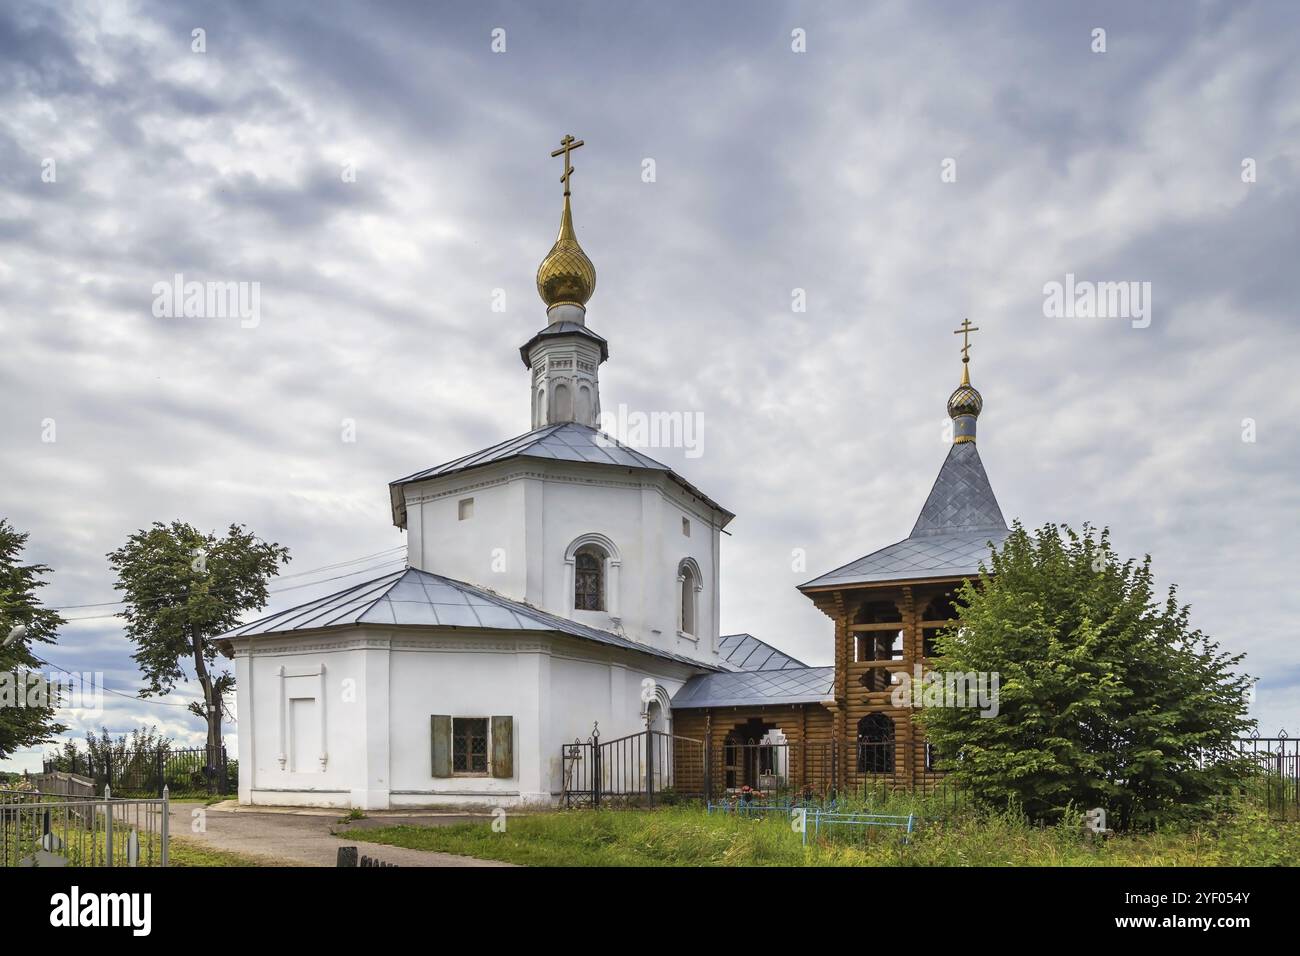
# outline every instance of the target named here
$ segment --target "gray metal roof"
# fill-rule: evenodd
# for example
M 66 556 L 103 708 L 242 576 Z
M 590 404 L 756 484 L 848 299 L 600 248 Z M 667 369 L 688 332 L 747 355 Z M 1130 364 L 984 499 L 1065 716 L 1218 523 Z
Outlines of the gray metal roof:
M 533 345 L 540 339 L 549 337 L 572 334 L 581 336 L 593 341 L 599 346 L 602 362 L 608 360 L 609 356 L 608 341 L 601 336 L 587 328 L 584 324 L 571 321 L 561 321 L 550 324 L 537 333 L 520 348 L 520 353 L 525 367 L 531 368 L 531 363 L 529 355 Z
M 365 624 L 379 625 L 554 632 L 643 653 L 710 670 L 714 668 L 682 656 L 655 649 L 619 635 L 562 618 L 467 583 L 416 569 L 407 568 L 243 625 L 223 634 L 223 638 L 250 637 Z
M 775 670 L 806 667 L 808 666 L 747 633 L 722 635 L 719 639 L 718 649 L 725 665 L 742 671 Z
M 1006 530 L 1006 524 L 977 450 L 976 443 L 972 442 L 953 444 L 909 537 L 928 535 L 989 530 Z
M 671 702 L 673 709 L 778 704 L 816 703 L 831 699 L 833 695 L 834 666 L 828 667 L 800 667 L 777 670 L 759 670 L 724 672 L 693 676 L 674 695 Z
M 981 562 L 988 563 L 991 545 L 999 547 L 1009 532 L 1006 528 L 982 532 L 939 534 L 906 539 L 872 553 L 803 585 L 801 589 L 827 586 L 909 580 L 923 578 L 976 577 Z
M 801 590 L 828 586 L 876 583 L 934 577 L 974 577 L 982 561 L 987 564 L 991 546 L 1000 546 L 1009 532 L 973 441 L 952 446 L 909 537 L 799 586 Z
M 401 489 L 403 485 L 460 472 L 517 457 L 528 457 L 558 461 L 581 462 L 663 472 L 688 491 L 725 516 L 723 526 L 734 516 L 709 498 L 667 466 L 592 427 L 575 422 L 548 425 L 438 466 L 420 471 L 390 483 L 394 523 L 405 528 L 405 512 Z

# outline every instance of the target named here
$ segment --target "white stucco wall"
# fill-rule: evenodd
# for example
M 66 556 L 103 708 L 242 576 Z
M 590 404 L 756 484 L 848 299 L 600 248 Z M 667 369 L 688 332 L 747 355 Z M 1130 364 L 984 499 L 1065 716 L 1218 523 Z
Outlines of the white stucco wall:
M 721 616 L 717 590 L 722 514 L 690 494 L 663 473 L 601 466 L 518 459 L 405 487 L 410 566 L 472 583 L 568 618 L 623 634 L 646 645 L 714 664 Z M 619 565 L 607 575 L 606 612 L 573 611 L 571 572 L 565 557 L 570 545 L 583 534 L 598 534 L 612 543 Z M 701 574 L 695 639 L 679 634 L 678 567 L 684 558 L 693 558 Z M 473 517 L 460 519 L 459 502 L 473 497 Z M 683 533 L 682 518 L 690 520 L 690 537 Z
M 449 804 L 505 807 L 550 802 L 560 791 L 560 747 L 576 739 L 587 740 L 596 721 L 605 741 L 644 729 L 642 683 L 649 678 L 670 697 L 691 673 L 691 667 L 637 653 L 565 638 L 516 633 L 350 627 L 235 641 L 239 726 L 239 795 L 241 803 L 376 808 Z M 460 717 L 512 716 L 514 728 L 513 777 L 432 776 L 430 718 L 437 713 Z M 298 726 L 306 714 L 314 720 L 310 728 Z

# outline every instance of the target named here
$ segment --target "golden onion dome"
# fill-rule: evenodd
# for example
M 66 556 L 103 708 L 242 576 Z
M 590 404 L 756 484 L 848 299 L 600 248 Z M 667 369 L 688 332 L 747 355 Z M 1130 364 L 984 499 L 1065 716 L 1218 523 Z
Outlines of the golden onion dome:
M 976 422 L 983 406 L 982 396 L 970 383 L 968 367 L 964 366 L 962 383 L 951 395 L 947 404 L 947 410 L 954 423 L 953 440 L 956 445 L 975 441 Z
M 554 244 L 539 266 L 536 279 L 538 293 L 548 308 L 562 304 L 571 304 L 584 307 L 595 291 L 596 275 L 594 266 L 579 244 L 574 230 L 569 196 L 565 195 L 559 234 Z
M 949 398 L 947 406 L 948 414 L 953 418 L 965 415 L 978 417 L 982 409 L 983 402 L 981 394 L 972 386 L 968 384 L 963 384 L 956 389 Z

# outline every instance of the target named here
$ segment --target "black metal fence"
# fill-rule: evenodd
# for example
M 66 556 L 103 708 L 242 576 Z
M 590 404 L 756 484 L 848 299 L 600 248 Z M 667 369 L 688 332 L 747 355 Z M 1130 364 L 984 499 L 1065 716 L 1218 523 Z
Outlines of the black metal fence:
M 709 769 L 707 790 L 710 797 L 757 795 L 761 799 L 821 801 L 852 795 L 862 796 L 890 790 L 943 793 L 955 790 L 946 775 L 936 769 L 928 747 L 916 752 L 914 760 L 908 762 L 903 748 L 892 740 L 842 740 L 794 741 L 777 738 L 744 739 L 728 736 L 721 744 L 706 748 L 706 764 Z
M 720 745 L 652 730 L 603 741 L 595 730 L 591 737 L 561 747 L 562 799 L 565 805 L 599 806 L 603 803 L 665 804 L 686 800 L 710 800 L 726 795 L 759 795 L 765 797 L 823 799 L 847 792 L 864 792 L 874 787 L 896 788 L 904 783 L 895 766 L 893 743 L 841 744 L 835 741 L 802 742 L 728 741 Z M 922 772 L 918 778 L 936 789 L 948 787 L 942 774 Z
M 700 799 L 706 797 L 705 747 L 702 741 L 655 731 L 645 731 L 606 741 L 600 740 L 598 732 L 594 731 L 586 742 L 578 740 L 563 746 L 561 757 L 564 802 L 566 806 L 580 805 L 599 806 L 604 802 L 660 804 L 673 803 L 681 799 Z
M 1242 738 L 1236 741 L 1237 750 L 1250 760 L 1257 772 L 1253 785 L 1263 791 L 1263 798 L 1271 818 L 1287 821 L 1300 821 L 1300 738 L 1291 738 L 1283 730 L 1278 736 Z
M 564 745 L 561 756 L 563 801 L 567 806 L 612 803 L 669 803 L 684 799 L 714 800 L 726 797 L 821 801 L 850 795 L 867 796 L 897 790 L 936 795 L 945 803 L 959 804 L 964 796 L 941 769 L 942 763 L 925 744 L 909 758 L 893 740 L 803 741 L 728 738 L 719 744 L 649 730 L 603 742 L 595 730 L 589 739 Z M 1257 771 L 1246 783 L 1247 788 L 1261 794 L 1273 819 L 1300 820 L 1300 740 L 1283 734 L 1276 737 L 1240 738 L 1233 743 L 1237 752 L 1248 757 Z
M 113 793 L 124 796 L 161 795 L 165 785 L 173 797 L 191 795 L 224 795 L 238 792 L 238 762 L 228 760 L 226 747 L 217 748 L 174 749 L 169 747 L 146 750 L 107 751 L 100 755 L 78 751 L 56 753 L 44 760 L 44 773 L 66 772 L 93 779 L 97 792 L 109 785 Z

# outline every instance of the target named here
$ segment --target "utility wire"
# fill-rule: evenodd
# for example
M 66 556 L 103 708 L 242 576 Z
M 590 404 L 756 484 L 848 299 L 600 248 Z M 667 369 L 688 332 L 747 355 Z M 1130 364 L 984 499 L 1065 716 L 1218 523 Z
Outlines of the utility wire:
M 138 694 L 132 695 L 103 686 L 101 689 L 107 692 L 126 699 L 168 706 L 181 707 L 188 709 L 188 704 L 184 703 L 166 701 L 143 697 Z M 79 674 L 67 670 L 51 662 L 32 654 L 33 659 L 39 663 L 65 674 L 80 678 Z
M 343 574 L 314 581 L 306 582 L 281 588 L 268 588 L 268 593 L 280 593 L 318 585 L 376 570 L 400 562 L 404 563 L 404 558 L 396 557 L 378 563 Z M 67 623 L 82 621 L 117 618 L 122 616 L 121 612 L 105 614 L 80 616 L 64 618 Z
M 406 546 L 402 545 L 364 556 L 349 560 L 326 565 L 290 574 L 275 576 L 281 580 L 295 578 L 343 567 L 380 557 L 400 551 L 405 550 Z M 121 605 L 126 603 L 124 599 L 113 601 L 63 606 L 50 607 L 49 610 L 57 611 Z

